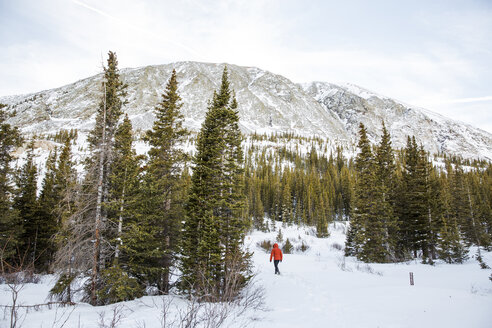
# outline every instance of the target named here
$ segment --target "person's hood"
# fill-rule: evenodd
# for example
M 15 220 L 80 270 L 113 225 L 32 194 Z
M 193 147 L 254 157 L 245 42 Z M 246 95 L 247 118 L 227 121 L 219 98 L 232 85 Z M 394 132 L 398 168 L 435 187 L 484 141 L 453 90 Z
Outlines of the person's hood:
M 278 244 L 276 242 L 273 246 L 273 248 L 278 248 Z

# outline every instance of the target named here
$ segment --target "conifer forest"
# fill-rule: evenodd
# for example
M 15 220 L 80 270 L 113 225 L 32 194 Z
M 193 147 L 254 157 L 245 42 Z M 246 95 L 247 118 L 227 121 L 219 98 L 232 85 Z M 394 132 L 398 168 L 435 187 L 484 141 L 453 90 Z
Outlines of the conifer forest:
M 253 276 L 250 252 L 242 247 L 246 234 L 253 229 L 269 232 L 276 223 L 313 227 L 318 238 L 328 238 L 328 224 L 338 221 L 349 222 L 344 253 L 366 263 L 392 263 L 416 260 L 431 265 L 438 259 L 450 263 L 462 263 L 473 255 L 483 267 L 480 250 L 492 250 L 492 163 L 426 152 L 416 136 L 409 135 L 405 148 L 393 149 L 390 135 L 383 122 L 379 143 L 370 143 L 365 126 L 360 123 L 356 155 L 351 157 L 341 145 L 332 150 L 325 139 L 299 136 L 291 133 L 243 135 L 239 127 L 238 103 L 225 65 L 222 76 L 217 76 L 220 86 L 203 106 L 207 108 L 206 116 L 197 135 L 184 128 L 177 74 L 174 70 L 154 109 L 155 119 L 152 129 L 138 132 L 124 113 L 128 91 L 120 76 L 116 53 L 108 53 L 95 124 L 86 141 L 87 156 L 78 161 L 74 156 L 78 131 L 59 131 L 53 135 L 25 137 L 15 126 L 7 123 L 9 113 L 0 107 L 0 269 L 2 273 L 25 271 L 56 274 L 57 280 L 50 292 L 51 299 L 68 303 L 73 302 L 75 292 L 82 292 L 86 301 L 93 305 L 104 305 L 138 298 L 145 295 L 167 294 L 172 290 L 186 296 L 198 296 L 208 302 L 218 302 L 236 297 Z M 43 167 L 37 167 L 34 158 L 35 143 L 42 138 L 55 141 L 58 147 L 51 151 Z M 26 158 L 17 167 L 14 151 L 23 145 Z M 149 151 L 140 155 L 135 148 L 136 142 L 143 142 Z M 75 281 L 83 281 L 82 290 L 75 290 Z M 478 254 L 470 254 L 469 246 L 475 246 Z

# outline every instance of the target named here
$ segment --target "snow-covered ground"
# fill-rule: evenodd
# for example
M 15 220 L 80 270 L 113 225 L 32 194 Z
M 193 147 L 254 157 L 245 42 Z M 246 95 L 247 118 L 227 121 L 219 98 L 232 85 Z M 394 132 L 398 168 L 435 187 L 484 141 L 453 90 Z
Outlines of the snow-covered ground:
M 330 225 L 331 236 L 326 239 L 315 238 L 313 228 L 277 226 L 268 233 L 256 231 L 247 236 L 246 245 L 254 252 L 253 260 L 257 286 L 263 286 L 267 311 L 255 312 L 250 310 L 240 318 L 231 317 L 224 327 L 237 327 L 249 321 L 251 327 L 265 328 L 288 327 L 420 327 L 462 327 L 487 328 L 492 326 L 492 282 L 488 279 L 492 270 L 482 270 L 473 258 L 463 265 L 451 265 L 438 262 L 433 267 L 415 262 L 399 264 L 363 264 L 352 258 L 343 259 L 343 250 L 345 224 L 339 222 Z M 21 327 L 100 327 L 101 316 L 105 317 L 106 325 L 113 318 L 113 308 L 121 317 L 117 327 L 162 327 L 162 305 L 172 301 L 169 307 L 169 320 L 180 311 L 184 314 L 187 304 L 178 297 L 147 297 L 137 300 L 104 307 L 95 307 L 79 302 L 75 307 L 32 310 L 27 313 Z M 257 245 L 262 241 L 276 242 L 277 230 L 282 228 L 283 240 L 289 239 L 295 247 L 306 244 L 310 247 L 304 252 L 298 250 L 291 254 L 286 254 L 280 266 L 281 276 L 274 274 L 273 264 L 269 262 L 269 254 Z M 40 284 L 28 284 L 20 291 L 19 302 L 25 305 L 46 302 L 46 296 L 54 281 L 53 276 L 44 276 Z M 6 285 L 0 285 L 0 304 L 5 305 L 12 301 Z M 10 316 L 7 311 L 0 318 L 0 327 L 8 326 Z M 483 257 L 488 264 L 492 265 L 492 253 L 484 253 Z M 408 279 L 411 271 L 414 275 L 415 285 L 411 286 Z
M 343 233 L 344 227 L 340 222 L 330 225 L 331 236 L 327 239 L 319 239 L 306 233 L 307 229 L 282 228 L 283 237 L 299 245 L 301 239 L 311 246 L 305 253 L 286 255 L 279 267 L 282 275 L 276 276 L 267 254 L 257 250 L 253 258 L 262 283 L 266 289 L 267 303 L 271 310 L 257 327 L 421 327 L 492 327 L 492 282 L 488 280 L 491 270 L 481 270 L 474 259 L 462 265 L 452 265 L 439 263 L 434 266 L 425 265 L 414 262 L 402 264 L 373 264 L 367 265 L 350 258 L 344 259 L 342 251 L 336 249 L 336 245 L 343 245 L 345 237 Z M 251 236 L 251 240 L 274 239 L 277 233 L 265 234 L 256 232 Z M 409 280 L 409 272 L 413 272 L 415 285 L 411 286 Z M 488 253 L 485 258 L 488 263 L 492 263 L 492 254 Z

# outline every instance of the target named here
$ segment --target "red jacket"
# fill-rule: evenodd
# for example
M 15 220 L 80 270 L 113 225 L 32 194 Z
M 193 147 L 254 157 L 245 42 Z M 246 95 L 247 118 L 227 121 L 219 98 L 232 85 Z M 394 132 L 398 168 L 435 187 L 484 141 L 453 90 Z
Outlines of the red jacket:
M 273 257 L 274 260 L 278 260 L 282 261 L 283 257 L 282 251 L 278 248 L 278 244 L 276 243 L 275 243 L 271 252 L 270 261 L 271 262 Z

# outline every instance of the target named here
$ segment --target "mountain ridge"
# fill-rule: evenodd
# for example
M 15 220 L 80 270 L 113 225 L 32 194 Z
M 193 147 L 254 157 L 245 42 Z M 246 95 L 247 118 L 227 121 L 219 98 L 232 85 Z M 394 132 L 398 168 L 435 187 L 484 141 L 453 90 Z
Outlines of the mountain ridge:
M 205 116 L 208 102 L 219 85 L 223 67 L 227 65 L 231 86 L 235 91 L 239 105 L 240 125 L 244 133 L 279 133 L 288 132 L 303 136 L 315 136 L 329 139 L 334 144 L 353 148 L 356 142 L 359 122 L 366 124 L 371 142 L 378 142 L 383 119 L 392 137 L 393 145 L 397 148 L 405 146 L 407 135 L 415 135 L 424 148 L 432 153 L 443 152 L 462 156 L 466 158 L 478 158 L 492 160 L 492 134 L 467 124 L 450 119 L 428 110 L 417 108 L 350 83 L 341 85 L 324 82 L 297 84 L 282 76 L 256 67 L 247 67 L 230 64 L 219 64 L 183 61 L 169 64 L 145 66 L 136 68 L 125 68 L 120 70 L 122 80 L 128 84 L 128 103 L 123 110 L 129 114 L 136 130 L 145 130 L 150 128 L 154 119 L 153 109 L 158 102 L 173 69 L 177 71 L 180 94 L 183 100 L 182 112 L 185 117 L 184 125 L 194 131 L 198 131 Z M 0 97 L 0 103 L 8 104 L 8 110 L 16 114 L 9 122 L 20 127 L 23 133 L 30 134 L 44 133 L 51 134 L 61 129 L 77 129 L 83 132 L 91 129 L 102 90 L 101 85 L 103 75 L 101 73 L 61 87 L 28 94 Z

